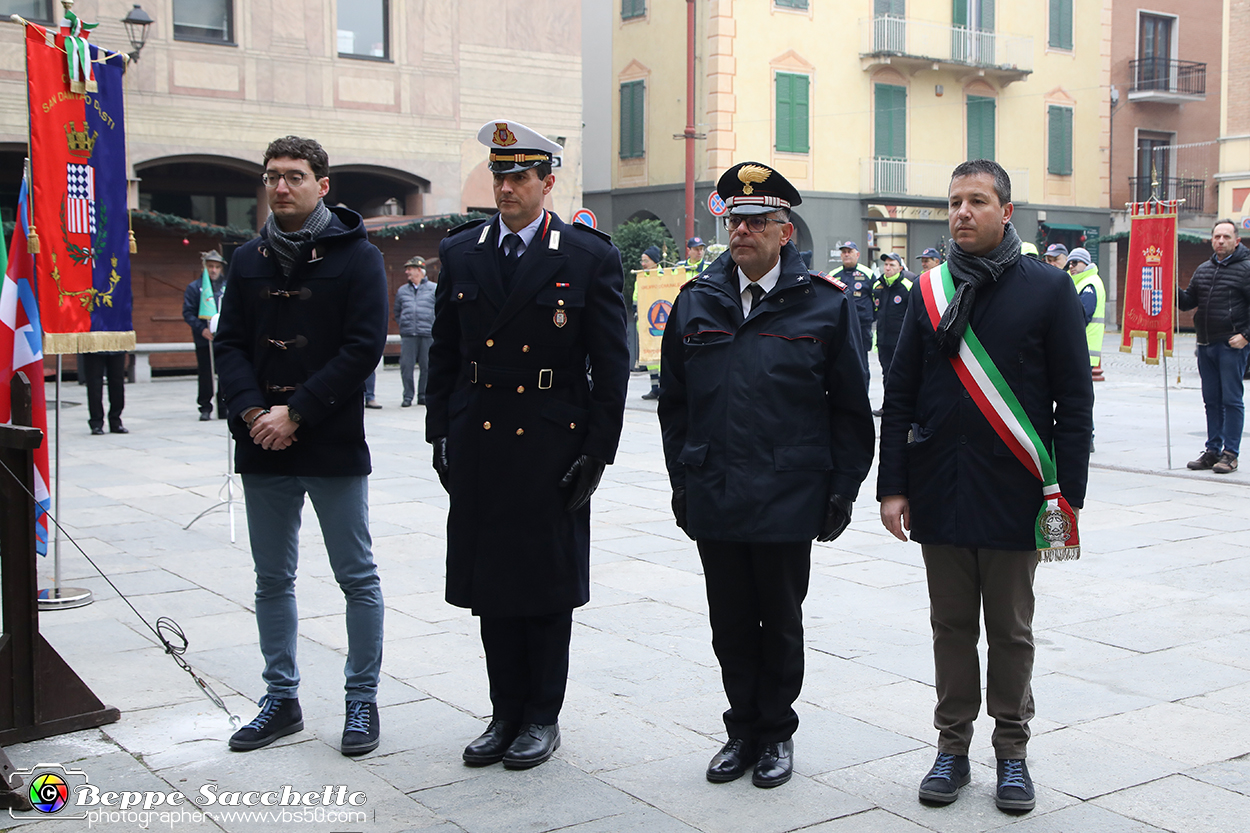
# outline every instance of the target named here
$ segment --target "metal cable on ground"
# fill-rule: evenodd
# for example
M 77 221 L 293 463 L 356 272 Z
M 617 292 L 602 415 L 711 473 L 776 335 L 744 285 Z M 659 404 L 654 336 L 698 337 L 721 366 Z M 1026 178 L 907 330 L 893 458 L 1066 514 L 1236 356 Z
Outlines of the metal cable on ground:
M 149 622 L 50 512 L 46 513 L 49 520 L 82 555 L 152 633 L 179 667 L 189 675 L 208 699 L 227 714 L 233 728 L 237 730 L 243 724 L 240 716 L 230 712 L 224 701 L 207 682 L 194 671 L 192 666 L 182 656 L 188 648 L 188 639 L 178 623 L 169 617 L 160 617 L 154 626 Z M 35 497 L 16 474 L 0 459 L 0 465 L 34 502 Z M 174 645 L 166 636 L 166 632 L 179 643 Z

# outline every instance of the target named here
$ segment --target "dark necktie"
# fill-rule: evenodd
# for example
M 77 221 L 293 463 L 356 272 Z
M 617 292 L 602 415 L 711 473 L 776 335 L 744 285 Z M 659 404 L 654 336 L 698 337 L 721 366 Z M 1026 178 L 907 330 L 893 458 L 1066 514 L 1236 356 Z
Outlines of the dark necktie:
M 751 296 L 751 306 L 750 308 L 752 311 L 756 309 L 765 293 L 762 287 L 752 281 L 747 288 Z
M 512 281 L 519 258 L 519 247 L 521 243 L 521 239 L 517 233 L 509 233 L 503 238 L 503 262 L 501 271 L 505 290 L 510 292 L 512 288 Z

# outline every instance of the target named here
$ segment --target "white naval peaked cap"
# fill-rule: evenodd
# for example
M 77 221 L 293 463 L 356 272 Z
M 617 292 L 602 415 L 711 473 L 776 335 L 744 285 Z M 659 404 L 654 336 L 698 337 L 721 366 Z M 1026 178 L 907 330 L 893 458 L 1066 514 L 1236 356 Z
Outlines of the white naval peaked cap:
M 560 167 L 562 148 L 559 144 L 518 122 L 506 120 L 494 120 L 482 125 L 477 134 L 478 141 L 490 149 L 489 166 L 492 173 L 504 174 L 524 171 L 543 163 L 551 163 L 553 167 Z

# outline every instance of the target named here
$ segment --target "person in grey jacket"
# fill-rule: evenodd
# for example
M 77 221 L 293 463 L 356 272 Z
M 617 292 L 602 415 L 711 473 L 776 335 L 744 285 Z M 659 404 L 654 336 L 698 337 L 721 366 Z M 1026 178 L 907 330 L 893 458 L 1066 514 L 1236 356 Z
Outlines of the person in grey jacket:
M 413 401 L 414 387 L 414 366 L 420 367 L 420 375 L 416 387 L 416 402 L 421 405 L 425 405 L 426 377 L 434 312 L 435 282 L 428 278 L 424 259 L 415 255 L 405 263 L 404 269 L 407 282 L 396 291 L 393 310 L 393 316 L 399 327 L 401 339 L 400 367 L 403 390 L 402 407 L 410 407 Z

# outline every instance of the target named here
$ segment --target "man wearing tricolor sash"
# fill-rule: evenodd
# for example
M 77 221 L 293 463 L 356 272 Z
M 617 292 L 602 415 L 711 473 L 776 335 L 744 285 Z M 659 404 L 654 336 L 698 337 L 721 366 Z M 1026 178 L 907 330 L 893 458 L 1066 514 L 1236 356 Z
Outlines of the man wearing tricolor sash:
M 1020 256 L 1020 241 L 1011 223 L 1010 179 L 998 164 L 977 159 L 956 167 L 949 190 L 950 243 L 947 262 L 923 274 L 912 292 L 885 394 L 878 487 L 883 523 L 897 538 L 921 543 L 930 596 L 937 700 L 934 722 L 939 733 L 937 758 L 918 791 L 922 801 L 949 805 L 971 778 L 968 752 L 981 701 L 978 643 L 980 615 L 983 609 L 989 653 L 985 699 L 988 714 L 994 718 L 993 746 L 997 760 L 996 805 L 1007 811 L 1031 811 L 1036 799 L 1025 761 L 1034 704 L 1032 695 L 1034 574 L 1038 561 L 1072 559 L 1080 555 L 1076 519 L 1086 491 L 1093 397 L 1082 311 L 1071 278 L 1055 268 Z

